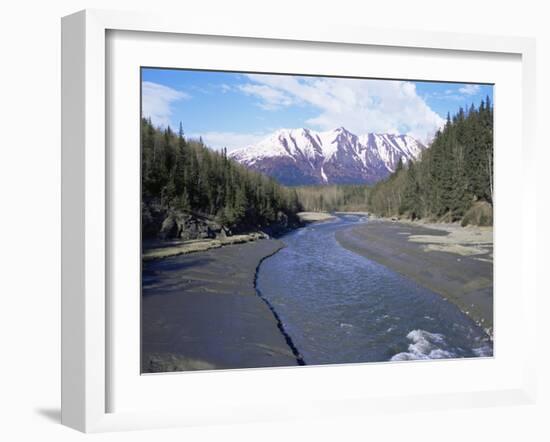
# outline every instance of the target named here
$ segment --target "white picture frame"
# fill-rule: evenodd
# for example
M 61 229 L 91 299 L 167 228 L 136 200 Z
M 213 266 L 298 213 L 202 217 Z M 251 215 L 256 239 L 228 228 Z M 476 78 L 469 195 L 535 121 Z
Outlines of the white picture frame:
M 534 400 L 535 386 L 534 344 L 536 308 L 535 266 L 528 266 L 528 256 L 536 256 L 534 223 L 536 202 L 534 166 L 535 154 L 535 44 L 533 39 L 408 31 L 395 32 L 365 28 L 303 26 L 299 28 L 277 24 L 238 22 L 219 22 L 198 18 L 183 23 L 176 17 L 94 10 L 87 10 L 62 18 L 62 347 L 62 423 L 83 432 L 91 432 L 204 424 L 222 422 L 243 422 L 301 417 L 366 414 L 380 410 L 394 412 L 411 408 L 422 409 L 451 408 L 530 403 Z M 107 226 L 109 201 L 107 140 L 106 121 L 109 116 L 106 36 L 109 31 L 134 32 L 151 32 L 167 36 L 172 35 L 215 36 L 223 38 L 266 39 L 271 41 L 302 42 L 386 48 L 420 49 L 476 53 L 510 54 L 521 57 L 521 156 L 524 180 L 519 191 L 522 199 L 520 255 L 522 327 L 523 337 L 531 337 L 518 355 L 522 368 L 515 381 L 497 388 L 466 390 L 459 392 L 432 391 L 428 394 L 392 394 L 377 396 L 338 397 L 338 393 L 307 399 L 308 406 L 276 403 L 259 411 L 250 399 L 237 400 L 234 408 L 226 413 L 199 407 L 194 413 L 173 407 L 134 411 L 109 411 L 108 397 L 112 386 L 108 375 L 112 358 L 108 336 L 111 317 L 108 296 L 108 245 L 111 240 Z M 342 367 L 331 367 L 330 371 L 337 376 Z M 363 368 L 355 366 L 354 376 Z M 240 372 L 240 383 L 247 373 Z M 412 364 L 407 370 L 415 370 Z

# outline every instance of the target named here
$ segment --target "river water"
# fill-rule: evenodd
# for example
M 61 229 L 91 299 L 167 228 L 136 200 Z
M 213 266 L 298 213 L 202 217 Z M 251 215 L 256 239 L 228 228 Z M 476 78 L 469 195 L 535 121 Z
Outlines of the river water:
M 492 356 L 492 344 L 481 329 L 455 306 L 438 295 L 381 265 L 341 247 L 335 238 L 335 232 L 369 221 L 364 217 L 345 215 L 334 221 L 309 225 L 280 238 L 287 246 L 262 263 L 258 272 L 257 289 L 277 313 L 285 330 L 307 365 L 417 359 L 427 359 Z

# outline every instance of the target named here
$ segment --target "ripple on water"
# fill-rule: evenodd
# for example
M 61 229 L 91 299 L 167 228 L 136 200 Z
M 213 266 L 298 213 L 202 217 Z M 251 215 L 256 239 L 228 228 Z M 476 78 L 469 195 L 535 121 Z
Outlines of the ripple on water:
M 334 237 L 335 232 L 365 221 L 359 217 L 345 216 L 337 220 L 300 229 L 282 238 L 287 247 L 262 263 L 258 275 L 258 287 L 265 298 L 273 305 L 293 342 L 309 364 L 336 363 L 488 356 L 492 356 L 492 345 L 481 329 L 451 303 L 385 267 L 341 247 Z

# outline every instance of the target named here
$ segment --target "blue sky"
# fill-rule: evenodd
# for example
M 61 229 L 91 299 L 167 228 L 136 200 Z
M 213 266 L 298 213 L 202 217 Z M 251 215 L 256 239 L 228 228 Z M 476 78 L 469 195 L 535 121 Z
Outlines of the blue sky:
M 186 135 L 195 137 L 202 136 L 208 146 L 219 149 L 225 146 L 230 150 L 255 143 L 276 129 L 305 127 L 320 131 L 329 130 L 342 126 L 357 134 L 372 132 L 408 133 L 424 142 L 430 139 L 443 122 L 448 112 L 455 113 L 461 106 L 468 109 L 472 102 L 476 105 L 489 94 L 492 101 L 493 87 L 486 85 L 385 80 L 232 73 L 167 69 L 142 68 L 142 113 L 157 125 L 177 128 L 181 120 Z

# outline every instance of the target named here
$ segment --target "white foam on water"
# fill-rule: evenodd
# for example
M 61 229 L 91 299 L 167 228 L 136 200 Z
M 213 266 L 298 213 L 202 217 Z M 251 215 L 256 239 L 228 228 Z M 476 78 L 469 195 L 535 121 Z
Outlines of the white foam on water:
M 408 333 L 407 337 L 411 342 L 408 347 L 408 351 L 399 353 L 395 355 L 390 359 L 393 361 L 430 359 L 436 359 L 451 358 L 457 356 L 453 353 L 445 349 L 446 344 L 444 335 L 436 333 L 431 333 L 425 330 L 417 329 Z
M 493 350 L 492 346 L 485 342 L 478 347 L 474 348 L 472 348 L 472 352 L 478 357 L 492 357 L 493 355 Z

